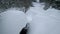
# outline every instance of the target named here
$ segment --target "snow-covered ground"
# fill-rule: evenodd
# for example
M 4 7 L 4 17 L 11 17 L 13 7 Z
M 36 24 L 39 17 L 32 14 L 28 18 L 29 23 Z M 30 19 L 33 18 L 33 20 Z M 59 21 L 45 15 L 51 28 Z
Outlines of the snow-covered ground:
M 17 8 L 14 8 L 6 10 L 6 12 L 1 13 L 2 23 L 1 22 L 2 26 L 1 24 L 2 30 L 2 34 L 19 34 L 19 33 L 24 26 L 25 28 L 26 22 L 27 24 L 26 16 L 23 12 L 16 9 Z
M 31 7 L 25 15 L 24 13 L 20 11 L 15 9 L 16 8 L 9 9 L 5 12 L 1 14 L 2 16 L 1 15 L 2 19 L 2 34 L 19 34 L 20 30 L 25 26 L 27 22 L 29 22 L 31 26 L 29 27 L 31 27 L 30 30 L 29 34 L 60 34 L 60 10 L 52 9 L 54 8 L 49 8 L 47 11 L 43 10 L 44 5 L 37 2 L 38 3 L 33 3 L 35 7 Z
M 49 8 L 47 11 L 43 10 L 44 5 L 43 4 L 35 3 L 34 2 L 35 7 L 33 7 L 27 12 L 29 16 L 30 14 L 32 18 L 31 25 L 30 34 L 60 34 L 60 10 L 52 9 L 54 8 Z

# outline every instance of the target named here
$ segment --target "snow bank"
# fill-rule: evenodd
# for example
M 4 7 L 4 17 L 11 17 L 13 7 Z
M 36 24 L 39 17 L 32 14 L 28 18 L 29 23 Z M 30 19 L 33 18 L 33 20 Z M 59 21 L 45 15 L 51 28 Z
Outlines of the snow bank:
M 16 9 L 16 8 L 12 8 L 5 11 L 6 12 L 1 13 L 2 21 L 2 26 L 1 24 L 2 30 L 2 34 L 19 34 L 19 33 L 24 26 L 25 28 L 25 26 L 27 22 L 26 16 L 23 12 Z

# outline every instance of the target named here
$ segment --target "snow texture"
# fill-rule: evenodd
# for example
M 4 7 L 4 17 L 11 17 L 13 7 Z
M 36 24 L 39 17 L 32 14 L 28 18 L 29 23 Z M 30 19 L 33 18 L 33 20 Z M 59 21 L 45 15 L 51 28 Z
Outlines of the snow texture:
M 1 27 L 2 25 L 2 34 L 19 34 L 19 33 L 24 26 L 25 28 L 25 26 L 27 22 L 26 19 L 27 21 L 26 16 L 23 12 L 16 9 L 17 8 L 12 8 L 7 10 L 5 11 L 7 12 L 3 12 L 1 15 L 2 21 L 1 25 L 2 23 Z
M 25 14 L 21 11 L 20 11 L 15 8 L 10 9 L 6 10 L 7 11 L 1 14 L 2 20 L 2 24 L 1 22 L 2 28 L 2 34 L 19 34 L 19 33 L 21 30 L 26 24 L 28 21 L 30 24 L 30 29 L 28 34 L 60 34 L 60 10 L 52 9 L 54 8 L 49 8 L 48 10 L 44 10 L 43 7 L 44 7 L 44 3 L 40 3 L 36 2 L 38 3 L 33 2 L 33 3 L 35 7 L 30 7 L 30 8 L 26 14 Z
M 60 34 L 60 10 L 55 10 L 57 9 L 49 8 L 48 10 L 44 10 L 43 8 L 44 6 L 43 2 L 42 4 L 36 3 L 34 3 L 34 6 L 36 7 L 31 7 L 31 9 L 27 12 L 29 16 L 30 14 L 32 17 L 31 25 L 30 32 L 29 34 Z

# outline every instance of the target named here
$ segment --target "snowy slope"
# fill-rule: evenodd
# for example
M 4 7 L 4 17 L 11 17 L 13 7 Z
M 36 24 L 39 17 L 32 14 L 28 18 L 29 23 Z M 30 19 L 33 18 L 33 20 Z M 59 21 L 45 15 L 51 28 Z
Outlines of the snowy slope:
M 24 26 L 25 28 L 26 22 L 27 24 L 26 15 L 21 11 L 15 9 L 17 8 L 13 8 L 6 10 L 6 12 L 4 12 L 1 14 L 2 20 L 2 26 L 1 24 L 2 30 L 2 34 L 19 34 L 19 33 Z
M 2 27 L 2 34 L 19 34 L 19 33 L 24 26 L 25 26 L 28 21 L 31 25 L 30 28 L 31 26 L 29 34 L 60 34 L 60 10 L 58 10 L 51 8 L 53 9 L 49 8 L 47 11 L 43 10 L 44 5 L 37 2 L 38 3 L 34 3 L 33 1 L 33 3 L 35 7 L 31 7 L 26 14 L 26 15 L 22 12 L 18 10 L 17 10 L 14 8 L 6 10 L 8 11 L 1 14 L 2 20 L 2 25 L 1 23 Z M 26 18 L 27 18 L 27 19 L 26 20 Z
M 27 13 L 27 15 L 30 15 L 32 20 L 30 21 L 31 25 L 30 33 L 28 34 L 60 34 L 60 10 L 52 9 L 54 8 L 49 8 L 47 11 L 43 10 L 44 5 L 38 3 L 34 3 L 34 6 L 36 7 L 31 7 L 30 9 Z

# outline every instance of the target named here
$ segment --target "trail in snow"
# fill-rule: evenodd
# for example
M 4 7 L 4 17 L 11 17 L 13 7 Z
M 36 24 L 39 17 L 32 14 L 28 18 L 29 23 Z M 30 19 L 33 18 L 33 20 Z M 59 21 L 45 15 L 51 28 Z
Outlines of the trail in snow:
M 26 15 L 22 12 L 18 10 L 14 9 L 12 9 L 6 10 L 8 11 L 1 14 L 2 16 L 2 31 L 3 33 L 1 34 L 19 34 L 20 30 L 25 26 L 27 22 L 29 22 L 31 24 L 30 28 L 31 26 L 29 34 L 60 34 L 60 10 L 58 10 L 51 8 L 53 9 L 49 8 L 47 11 L 43 10 L 44 5 L 37 2 L 38 3 L 34 3 L 33 1 L 33 3 L 35 7 L 31 7 L 26 14 Z M 27 18 L 27 19 L 26 20 L 26 18 Z M 27 20 L 28 20 L 28 21 L 27 21 Z
M 47 11 L 43 10 L 44 5 L 38 3 L 34 3 L 34 6 L 36 7 L 31 7 L 29 11 L 27 12 L 28 16 L 29 14 L 32 20 L 30 20 L 31 26 L 30 33 L 28 34 L 60 34 L 60 10 L 57 10 L 53 8 L 49 8 Z

